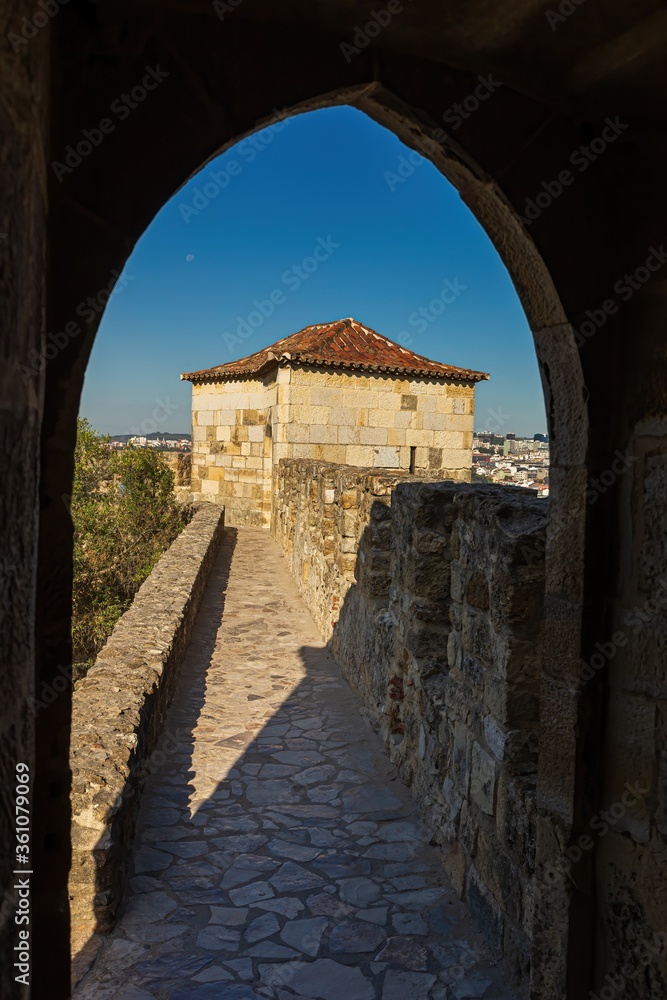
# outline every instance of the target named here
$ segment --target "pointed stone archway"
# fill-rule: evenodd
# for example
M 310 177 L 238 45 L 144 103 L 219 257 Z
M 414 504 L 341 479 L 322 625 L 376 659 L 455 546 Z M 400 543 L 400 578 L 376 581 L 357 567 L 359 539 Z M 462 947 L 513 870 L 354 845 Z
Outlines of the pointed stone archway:
M 656 780 L 664 691 L 656 679 L 660 637 L 654 614 L 637 634 L 624 624 L 627 610 L 656 600 L 667 556 L 653 526 L 664 511 L 664 284 L 658 274 L 665 217 L 665 140 L 659 135 L 660 54 L 665 27 L 645 3 L 629 11 L 619 2 L 606 11 L 604 33 L 592 9 L 576 10 L 577 34 L 551 30 L 542 7 L 529 2 L 492 13 L 416 7 L 348 60 L 341 48 L 370 16 L 362 5 L 330 3 L 312 13 L 298 3 L 282 14 L 255 0 L 220 19 L 208 5 L 147 2 L 133 9 L 101 2 L 64 9 L 5 60 L 8 171 L 14 180 L 6 254 L 13 279 L 5 299 L 8 324 L 8 432 L 13 442 L 7 488 L 28 501 L 7 507 L 11 524 L 7 551 L 19 553 L 21 564 L 8 606 L 14 623 L 7 650 L 24 650 L 8 697 L 24 727 L 12 730 L 5 752 L 30 755 L 32 725 L 36 739 L 35 866 L 46 875 L 35 901 L 35 947 L 44 958 L 34 988 L 65 996 L 67 930 L 65 892 L 68 852 L 67 697 L 60 697 L 33 717 L 27 706 L 33 623 L 37 655 L 37 692 L 67 663 L 72 530 L 64 498 L 69 492 L 76 415 L 85 368 L 109 286 L 153 215 L 190 175 L 217 154 L 286 110 L 292 114 L 338 103 L 352 104 L 426 154 L 458 190 L 496 245 L 514 281 L 533 332 L 546 395 L 553 458 L 545 623 L 547 656 L 543 682 L 538 860 L 547 867 L 588 830 L 590 820 L 624 780 L 647 779 L 651 786 L 640 823 L 610 832 L 598 849 L 581 853 L 573 889 L 565 876 L 544 882 L 537 902 L 533 943 L 533 996 L 581 998 L 618 967 L 618 952 L 660 926 L 644 870 L 661 855 L 660 800 Z M 52 169 L 69 145 L 110 117 L 114 127 L 65 174 Z M 501 86 L 457 127 L 442 118 L 490 76 Z M 585 685 L 579 685 L 580 668 L 615 631 L 627 635 Z M 5 16 L 5 35 L 34 12 L 21 1 Z M 159 85 L 138 100 L 145 76 L 162 69 Z M 127 93 L 139 108 L 123 117 L 112 108 Z M 620 129 L 617 141 L 598 146 L 610 119 Z M 36 560 L 33 521 L 39 481 L 40 533 Z M 585 147 L 590 166 L 579 172 L 571 157 Z M 16 380 L 17 365 L 34 365 L 35 377 Z M 623 473 L 612 472 L 618 454 L 629 457 Z M 634 928 L 631 934 L 614 912 L 620 908 Z M 530 201 L 540 209 L 533 221 L 526 216 Z

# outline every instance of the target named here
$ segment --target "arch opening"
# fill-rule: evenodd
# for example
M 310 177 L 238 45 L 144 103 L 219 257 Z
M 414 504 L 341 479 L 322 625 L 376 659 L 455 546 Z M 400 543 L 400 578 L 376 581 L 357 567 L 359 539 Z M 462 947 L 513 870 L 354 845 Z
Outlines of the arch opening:
M 433 141 L 423 124 L 418 125 L 405 109 L 397 109 L 398 102 L 375 88 L 365 88 L 352 99 L 352 95 L 317 103 L 323 106 L 345 103 L 357 108 L 402 139 L 409 146 L 424 154 L 453 185 L 489 235 L 509 270 L 519 295 L 533 334 L 547 399 L 552 450 L 552 469 L 568 469 L 585 448 L 586 433 L 585 420 L 579 420 L 577 440 L 572 439 L 573 406 L 580 397 L 579 413 L 583 413 L 583 392 L 580 387 L 581 374 L 574 339 L 546 268 L 513 211 L 494 184 L 468 162 L 462 151 L 451 144 L 444 150 L 440 144 L 434 149 Z M 566 516 L 559 509 L 560 497 L 550 504 L 552 524 L 558 529 L 566 519 L 568 532 L 572 530 L 575 517 L 569 496 Z M 214 161 L 208 160 L 193 177 L 197 178 Z M 212 199 L 212 187 L 207 193 L 205 183 L 201 190 L 205 198 Z M 281 121 L 276 117 L 263 124 L 269 128 Z M 292 114 L 303 112 L 302 106 L 291 110 Z M 246 133 L 238 142 L 255 133 Z

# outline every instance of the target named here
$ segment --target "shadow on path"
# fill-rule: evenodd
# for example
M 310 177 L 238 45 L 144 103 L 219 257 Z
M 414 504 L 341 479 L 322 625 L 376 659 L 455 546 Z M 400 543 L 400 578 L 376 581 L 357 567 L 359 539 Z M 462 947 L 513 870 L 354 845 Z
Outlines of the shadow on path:
M 353 695 L 319 637 L 275 542 L 261 529 L 238 528 L 235 547 L 229 528 L 197 621 L 165 731 L 175 747 L 146 784 L 138 825 L 131 892 L 115 929 L 73 995 L 79 1000 L 185 1000 L 201 998 L 318 998 L 322 1000 L 467 1000 L 509 1000 L 512 996 L 443 873 L 440 856 L 416 818 L 408 790 L 402 786 L 375 735 L 361 718 Z

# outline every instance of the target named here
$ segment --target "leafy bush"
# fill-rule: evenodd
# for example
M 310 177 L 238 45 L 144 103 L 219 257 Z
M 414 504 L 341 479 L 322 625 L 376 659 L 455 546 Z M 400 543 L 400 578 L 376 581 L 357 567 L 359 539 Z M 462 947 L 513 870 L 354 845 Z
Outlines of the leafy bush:
M 98 434 L 86 419 L 80 419 L 78 426 L 71 508 L 74 525 L 74 569 L 73 636 L 75 674 L 81 675 L 92 663 L 120 617 L 130 605 L 136 592 L 162 554 L 178 534 L 185 523 L 184 510 L 176 504 L 173 491 L 174 477 L 161 454 L 151 449 L 127 447 L 120 451 L 110 448 L 109 438 Z

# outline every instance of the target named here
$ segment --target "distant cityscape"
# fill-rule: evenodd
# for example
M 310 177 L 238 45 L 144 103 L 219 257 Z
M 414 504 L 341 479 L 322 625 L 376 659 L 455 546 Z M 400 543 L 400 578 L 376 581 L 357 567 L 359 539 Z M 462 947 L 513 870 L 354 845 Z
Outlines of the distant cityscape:
M 531 438 L 518 436 L 512 433 L 501 435 L 488 431 L 475 432 L 472 445 L 472 482 L 509 485 L 536 490 L 539 497 L 547 497 L 549 493 L 549 448 L 548 435 L 536 434 Z M 191 449 L 191 437 L 190 433 L 155 432 L 147 435 L 111 435 L 110 440 L 111 447 L 119 450 L 129 445 L 136 447 L 148 447 L 156 450 L 189 453 Z
M 120 450 L 129 445 L 136 447 L 146 447 L 161 451 L 172 451 L 189 452 L 191 448 L 191 433 L 154 432 L 146 435 L 119 434 L 110 436 L 110 446 L 115 449 Z
M 535 434 L 532 438 L 518 437 L 511 432 L 503 436 L 489 432 L 481 431 L 474 434 L 473 444 L 472 482 L 483 483 L 497 483 L 535 489 L 540 497 L 547 497 L 549 493 L 549 449 L 548 434 Z

